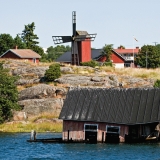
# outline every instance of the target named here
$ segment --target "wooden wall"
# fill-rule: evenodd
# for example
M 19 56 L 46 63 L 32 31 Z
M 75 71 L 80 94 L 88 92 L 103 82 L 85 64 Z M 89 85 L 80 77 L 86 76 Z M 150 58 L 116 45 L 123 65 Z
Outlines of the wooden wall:
M 84 124 L 98 124 L 98 128 L 97 141 L 101 142 L 102 140 L 102 132 L 104 132 L 104 136 L 103 140 L 105 141 L 106 129 L 106 125 L 113 126 L 120 126 L 120 134 L 119 139 L 120 137 L 120 142 L 124 142 L 125 134 L 128 134 L 128 126 L 124 125 L 120 125 L 104 123 L 100 122 L 84 122 L 72 121 L 68 121 L 64 120 L 63 123 L 63 134 L 62 136 L 63 140 L 68 140 L 68 129 L 69 131 L 69 139 L 76 140 L 76 141 L 80 141 L 85 140 Z

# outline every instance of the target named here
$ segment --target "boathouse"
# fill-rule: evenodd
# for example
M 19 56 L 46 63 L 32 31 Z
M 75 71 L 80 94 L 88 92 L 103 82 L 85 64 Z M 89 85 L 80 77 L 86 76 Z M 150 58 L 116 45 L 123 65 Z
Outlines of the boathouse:
M 131 88 L 127 89 L 121 88 L 114 89 L 98 88 L 74 88 L 69 90 L 59 117 L 59 118 L 63 120 L 63 129 L 62 140 L 65 141 L 71 140 L 74 141 L 78 141 L 95 142 L 93 143 L 102 142 L 118 142 L 135 142 L 144 141 L 150 138 L 158 140 L 159 136 L 159 129 L 157 129 L 160 121 L 160 89 L 150 88 L 145 89 L 137 88 Z

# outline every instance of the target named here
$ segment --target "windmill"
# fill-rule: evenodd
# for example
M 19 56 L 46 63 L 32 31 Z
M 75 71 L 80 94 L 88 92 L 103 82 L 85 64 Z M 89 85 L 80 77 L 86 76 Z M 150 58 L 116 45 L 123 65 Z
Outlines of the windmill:
M 79 47 L 78 47 L 81 42 L 84 41 L 94 41 L 94 40 L 96 36 L 96 34 L 89 34 L 85 31 L 76 31 L 76 13 L 74 10 L 72 13 L 72 32 L 73 30 L 72 36 L 52 36 L 54 44 L 60 44 L 64 43 L 71 42 L 71 58 L 72 64 L 77 65 L 81 64 L 80 63 L 80 55 L 81 53 Z

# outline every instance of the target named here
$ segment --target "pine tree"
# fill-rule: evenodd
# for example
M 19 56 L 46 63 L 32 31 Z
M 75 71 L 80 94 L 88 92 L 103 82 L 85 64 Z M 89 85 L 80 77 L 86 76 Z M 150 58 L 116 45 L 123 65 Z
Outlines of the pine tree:
M 3 69 L 3 63 L 0 63 L 0 94 L 0 123 L 2 123 L 6 120 L 9 120 L 12 116 L 12 110 L 16 110 L 19 109 L 18 100 L 18 92 L 15 83 L 17 79 L 18 78 L 10 75 L 9 76 L 9 71 L 7 69 Z

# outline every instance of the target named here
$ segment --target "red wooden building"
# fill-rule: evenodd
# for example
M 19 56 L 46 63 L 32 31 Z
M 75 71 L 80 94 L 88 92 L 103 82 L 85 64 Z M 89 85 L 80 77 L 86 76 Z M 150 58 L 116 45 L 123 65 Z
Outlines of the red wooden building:
M 5 53 L 0 56 L 0 58 L 12 59 L 23 60 L 27 62 L 38 63 L 39 63 L 39 59 L 42 57 L 40 55 L 30 49 L 9 49 L 9 50 L 5 52 Z
M 86 39 L 87 40 L 81 41 L 76 42 L 78 43 L 78 48 L 79 58 L 79 62 L 87 62 L 91 60 L 91 41 Z M 88 32 L 86 31 L 76 31 L 76 33 L 78 36 L 83 35 L 88 35 Z
M 69 90 L 59 117 L 59 118 L 63 120 L 63 132 L 62 137 L 63 141 L 68 141 L 70 140 L 80 142 L 95 142 L 93 143 L 102 142 L 118 142 L 140 142 L 150 140 L 159 140 L 159 128 L 157 131 L 156 129 L 159 124 L 160 120 L 160 89 L 151 88 L 149 89 L 140 89 L 136 88 L 132 89 L 128 89 L 118 88 L 120 89 L 92 88 L 75 88 Z
M 125 59 L 119 54 L 113 50 L 112 49 L 112 53 L 110 58 L 116 69 L 117 68 L 124 68 Z M 96 60 L 100 62 L 105 62 L 106 61 L 106 57 L 105 56 L 101 54 Z

